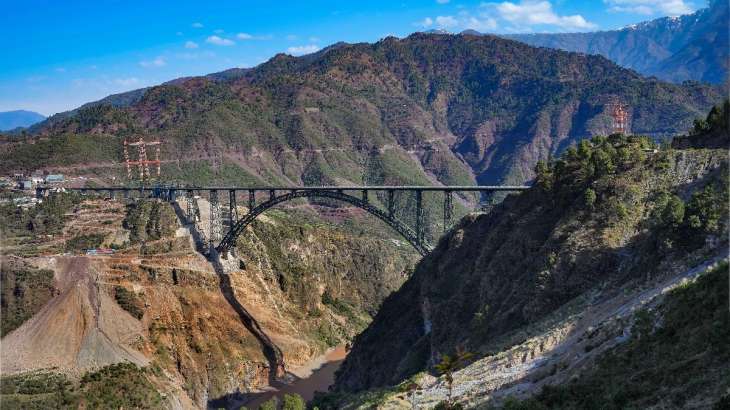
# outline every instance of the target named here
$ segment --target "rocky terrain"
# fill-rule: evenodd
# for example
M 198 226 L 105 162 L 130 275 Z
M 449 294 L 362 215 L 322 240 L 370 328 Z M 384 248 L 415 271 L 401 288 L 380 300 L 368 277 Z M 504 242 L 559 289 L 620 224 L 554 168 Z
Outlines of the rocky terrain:
M 707 366 L 704 389 L 692 389 L 679 379 L 655 379 L 609 392 L 580 382 L 593 363 L 607 363 L 601 386 L 629 377 L 639 378 L 640 365 L 628 358 L 630 369 L 614 370 L 603 352 L 625 352 L 622 343 L 632 339 L 632 326 L 646 318 L 641 309 L 661 304 L 661 294 L 687 278 L 692 278 L 727 255 L 727 207 L 728 163 L 725 149 L 657 150 L 645 138 L 613 136 L 589 141 L 568 150 L 558 161 L 538 165 L 535 188 L 507 199 L 489 214 L 468 218 L 442 238 L 437 249 L 421 261 L 408 281 L 386 301 L 371 325 L 356 338 L 352 351 L 337 374 L 336 393 L 320 399 L 321 408 L 341 407 L 394 400 L 408 406 L 407 398 L 419 393 L 424 405 L 433 406 L 447 399 L 445 379 L 428 376 L 443 357 L 463 349 L 476 354 L 476 360 L 456 375 L 457 401 L 469 407 L 503 403 L 504 397 L 524 397 L 542 392 L 538 399 L 549 405 L 551 397 L 570 409 L 569 390 L 560 390 L 567 380 L 575 380 L 595 402 L 577 407 L 589 407 L 607 400 L 620 408 L 632 403 L 662 407 L 662 403 L 715 403 L 729 386 L 717 375 L 726 372 L 725 351 L 711 352 L 715 344 L 686 343 L 703 361 L 699 367 L 682 362 L 682 352 L 667 350 L 673 339 L 660 339 L 666 356 L 649 358 L 643 365 L 658 369 L 671 365 L 684 370 L 664 370 L 692 374 Z M 715 317 L 700 331 L 715 335 L 727 330 L 728 316 L 721 288 L 713 290 L 710 316 Z M 556 383 L 561 400 L 539 388 Z M 670 332 L 693 334 L 684 321 Z M 728 135 L 727 114 L 719 117 L 721 131 Z M 665 383 L 666 397 L 658 393 L 652 383 Z M 661 329 L 661 316 L 651 316 L 657 322 L 649 327 Z M 726 263 L 715 274 L 727 278 Z M 652 337 L 671 337 L 648 330 Z M 408 386 L 415 381 L 417 393 Z
M 270 383 L 272 369 L 260 339 L 242 319 L 233 303 L 244 307 L 258 328 L 282 353 L 287 372 L 295 371 L 332 347 L 343 344 L 365 327 L 383 299 L 403 282 L 415 255 L 408 246 L 393 246 L 393 239 L 376 228 L 363 237 L 348 227 L 318 218 L 313 211 L 305 209 L 266 213 L 238 243 L 240 258 L 223 276 L 196 250 L 188 227 L 180 226 L 169 204 L 143 201 L 129 205 L 101 200 L 73 201 L 58 233 L 37 243 L 18 237 L 13 249 L 19 255 L 25 247 L 37 250 L 26 257 L 3 256 L 2 283 L 16 283 L 14 296 L 3 298 L 2 401 L 12 407 L 40 406 L 60 396 L 66 397 L 70 407 L 95 400 L 84 386 L 91 379 L 113 384 L 107 390 L 113 397 L 115 377 L 133 381 L 150 394 L 135 404 L 148 407 L 159 398 L 158 406 L 177 408 L 203 408 L 214 399 L 257 391 Z M 112 256 L 83 256 L 77 246 L 113 246 L 119 250 Z M 32 272 L 52 272 L 48 279 L 30 283 L 19 280 Z M 36 394 L 30 394 L 24 386 L 30 383 L 44 384 Z M 59 255 L 53 243 L 68 249 L 71 255 Z M 118 363 L 134 364 L 136 368 L 116 368 Z
M 728 38 L 728 23 L 730 16 L 727 2 L 722 0 L 710 0 L 708 7 L 687 15 L 662 18 L 629 26 L 616 30 L 586 33 L 534 34 L 518 34 L 506 36 L 531 45 L 601 55 L 624 67 L 633 69 L 647 76 L 655 76 L 664 80 L 679 83 L 690 80 L 720 84 L 728 84 L 728 52 L 730 45 Z

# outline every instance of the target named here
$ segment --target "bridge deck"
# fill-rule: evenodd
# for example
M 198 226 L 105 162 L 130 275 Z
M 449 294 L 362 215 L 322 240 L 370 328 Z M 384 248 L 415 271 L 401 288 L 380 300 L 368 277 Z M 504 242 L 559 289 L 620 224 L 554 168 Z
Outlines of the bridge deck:
M 131 187 L 118 186 L 100 187 L 82 187 L 64 188 L 68 190 L 102 191 L 117 190 L 138 190 L 173 189 L 181 191 L 191 190 L 195 191 L 224 190 L 247 191 L 251 190 L 258 191 L 298 191 L 302 190 L 307 191 L 316 191 L 320 190 L 333 191 L 360 191 L 364 190 L 379 191 L 386 191 L 390 190 L 397 191 L 519 191 L 529 189 L 529 186 L 494 185 L 490 186 L 252 186 L 248 187 L 226 186 L 196 187 L 153 186 Z

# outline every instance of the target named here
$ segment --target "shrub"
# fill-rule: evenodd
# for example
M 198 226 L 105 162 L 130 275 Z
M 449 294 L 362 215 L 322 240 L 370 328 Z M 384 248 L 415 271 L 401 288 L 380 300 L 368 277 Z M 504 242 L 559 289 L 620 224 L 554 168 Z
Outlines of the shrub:
M 282 410 L 306 410 L 306 404 L 302 397 L 296 393 L 294 394 L 285 394 L 283 400 L 283 405 Z
M 118 305 L 123 309 L 131 314 L 134 318 L 140 319 L 143 317 L 144 313 L 143 309 L 139 306 L 142 304 L 139 298 L 135 293 L 130 291 L 123 287 L 119 286 L 114 286 L 114 297 Z

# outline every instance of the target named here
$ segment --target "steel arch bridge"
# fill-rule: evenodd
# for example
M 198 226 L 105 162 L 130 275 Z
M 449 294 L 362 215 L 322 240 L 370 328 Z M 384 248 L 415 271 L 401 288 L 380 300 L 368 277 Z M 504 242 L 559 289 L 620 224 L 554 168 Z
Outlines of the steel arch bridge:
M 237 237 L 262 213 L 278 204 L 298 198 L 327 198 L 342 201 L 358 207 L 375 216 L 387 224 L 407 240 L 420 254 L 424 255 L 431 251 L 432 247 L 423 238 L 419 238 L 419 233 L 412 230 L 407 225 L 396 218 L 393 212 L 386 212 L 379 209 L 367 201 L 345 193 L 341 191 L 317 190 L 298 190 L 274 197 L 256 206 L 252 209 L 228 231 L 216 249 L 219 253 L 224 254 L 234 247 Z
M 183 198 L 187 206 L 185 217 L 190 224 L 199 221 L 200 212 L 194 197 L 207 191 L 210 206 L 209 233 L 207 240 L 209 253 L 216 251 L 224 256 L 234 247 L 237 237 L 262 213 L 278 204 L 298 198 L 325 198 L 337 200 L 359 207 L 383 221 L 391 227 L 405 239 L 422 255 L 429 253 L 432 247 L 425 238 L 422 198 L 424 192 L 435 192 L 443 194 L 443 213 L 444 231 L 450 227 L 453 214 L 453 193 L 458 192 L 477 192 L 482 193 L 502 191 L 515 192 L 525 190 L 530 186 L 331 186 L 261 186 L 239 187 L 196 187 L 158 186 L 125 186 L 62 188 L 47 186 L 36 187 L 36 194 L 39 198 L 59 190 L 76 191 L 84 194 L 93 193 L 117 200 L 120 193 L 126 201 L 137 198 L 155 198 L 170 201 L 178 201 Z M 407 192 L 415 195 L 415 227 L 410 227 L 395 216 L 396 206 L 394 198 L 395 192 Z M 369 192 L 386 192 L 386 209 L 381 209 L 371 203 L 368 198 Z M 243 191 L 248 193 L 248 213 L 239 219 L 238 214 L 237 199 Z M 229 229 L 223 235 L 224 215 L 218 193 L 228 191 L 228 218 L 225 218 Z M 256 205 L 257 194 L 262 195 L 268 194 L 268 200 Z M 361 192 L 359 197 L 348 192 Z

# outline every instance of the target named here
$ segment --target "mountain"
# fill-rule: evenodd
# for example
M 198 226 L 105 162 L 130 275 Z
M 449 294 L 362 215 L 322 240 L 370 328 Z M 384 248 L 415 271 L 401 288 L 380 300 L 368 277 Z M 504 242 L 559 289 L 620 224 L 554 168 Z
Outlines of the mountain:
M 728 2 L 723 0 L 711 0 L 708 8 L 701 9 L 692 14 L 675 17 L 667 17 L 628 26 L 619 30 L 585 33 L 527 34 L 518 34 L 505 36 L 534 46 L 547 47 L 604 56 L 624 67 L 633 69 L 647 76 L 655 76 L 666 81 L 678 83 L 689 80 L 720 84 L 726 83 L 728 76 L 728 62 L 730 46 L 728 39 L 728 24 L 730 17 L 728 10 Z
M 41 114 L 35 112 L 22 110 L 16 110 L 14 111 L 0 112 L 0 131 L 8 131 L 20 127 L 28 127 L 39 122 L 44 120 L 46 117 Z
M 432 408 L 434 396 L 446 400 L 445 379 L 434 379 L 434 366 L 444 357 L 460 350 L 476 354 L 458 376 L 454 391 L 465 408 L 483 408 L 492 399 L 514 395 L 522 398 L 538 393 L 545 384 L 558 386 L 542 392 L 543 405 L 507 408 L 645 408 L 650 405 L 663 408 L 677 408 L 701 403 L 708 408 L 727 392 L 730 349 L 714 347 L 729 334 L 730 315 L 727 310 L 727 263 L 711 279 L 716 287 L 689 291 L 691 280 L 717 261 L 727 258 L 728 212 L 728 148 L 708 149 L 698 144 L 690 150 L 654 149 L 646 138 L 615 135 L 583 142 L 551 163 L 538 165 L 537 183 L 530 190 L 509 197 L 489 214 L 469 216 L 441 239 L 437 248 L 420 262 L 404 285 L 386 300 L 370 326 L 355 339 L 352 350 L 337 375 L 335 402 L 350 394 L 375 388 L 355 400 L 378 400 L 393 392 L 393 400 L 416 383 L 421 395 L 418 407 Z M 666 303 L 673 311 L 662 310 L 662 294 L 684 282 L 686 296 Z M 727 117 L 717 116 L 723 130 L 728 133 Z M 343 405 L 330 406 L 324 397 L 320 408 L 351 408 Z M 689 387 L 684 380 L 696 380 L 698 388 Z M 580 400 L 583 404 L 572 406 L 566 404 Z
M 143 134 L 163 140 L 163 157 L 181 159 L 180 165 L 165 174 L 174 177 L 192 161 L 208 167 L 210 158 L 221 158 L 224 164 L 238 169 L 250 180 L 286 183 L 505 183 L 530 181 L 535 161 L 554 155 L 583 138 L 610 133 L 612 123 L 606 111 L 610 101 L 619 100 L 629 105 L 631 131 L 660 138 L 690 128 L 693 121 L 721 98 L 720 89 L 699 84 L 675 85 L 642 77 L 603 58 L 529 46 L 493 36 L 416 34 L 401 40 L 390 37 L 374 44 L 339 45 L 323 52 L 298 58 L 282 54 L 255 68 L 232 75 L 187 78 L 145 90 L 125 105 L 99 104 L 84 108 L 61 120 L 47 122 L 36 130 L 43 136 L 80 135 L 103 136 L 121 147 L 121 137 Z M 113 143 L 101 157 L 86 156 L 83 161 L 120 161 L 121 155 Z M 34 155 L 34 167 L 58 166 L 58 159 Z M 4 161 L 4 169 L 21 166 L 21 152 Z M 47 144 L 66 144 L 62 138 Z

